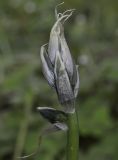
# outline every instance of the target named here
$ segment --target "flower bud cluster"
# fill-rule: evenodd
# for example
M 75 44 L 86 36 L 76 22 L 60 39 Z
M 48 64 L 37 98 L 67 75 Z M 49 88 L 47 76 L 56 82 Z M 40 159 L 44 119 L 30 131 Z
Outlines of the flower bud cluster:
M 63 13 L 57 13 L 57 9 L 55 9 L 56 22 L 54 24 L 51 30 L 48 44 L 41 46 L 41 51 L 40 51 L 42 66 L 43 73 L 45 78 L 48 82 L 50 86 L 54 88 L 57 94 L 59 102 L 63 106 L 63 110 L 62 112 L 67 114 L 70 113 L 74 113 L 75 111 L 75 107 L 74 103 L 78 93 L 79 87 L 79 79 L 78 66 L 77 66 L 72 58 L 68 45 L 65 38 L 64 31 L 64 24 L 67 20 L 72 14 L 73 10 L 68 10 Z M 46 114 L 43 113 L 44 117 L 48 117 L 50 122 L 50 119 L 52 120 L 50 116 L 46 115 L 47 113 L 56 112 L 56 114 L 57 116 L 59 111 L 55 111 L 50 109 L 50 112 L 45 112 Z M 41 107 L 40 109 L 40 114 L 41 112 Z M 52 118 L 55 117 L 55 116 L 52 116 Z M 54 120 L 56 118 L 52 119 Z M 47 110 L 42 110 L 45 111 Z

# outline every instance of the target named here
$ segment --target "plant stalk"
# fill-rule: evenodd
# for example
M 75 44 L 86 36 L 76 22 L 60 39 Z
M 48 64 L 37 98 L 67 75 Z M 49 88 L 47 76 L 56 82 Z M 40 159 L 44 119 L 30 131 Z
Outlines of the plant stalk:
M 68 124 L 67 139 L 67 160 L 79 160 L 79 130 L 78 117 L 77 110 L 75 113 L 71 114 L 68 115 L 68 119 L 67 122 L 68 120 Z

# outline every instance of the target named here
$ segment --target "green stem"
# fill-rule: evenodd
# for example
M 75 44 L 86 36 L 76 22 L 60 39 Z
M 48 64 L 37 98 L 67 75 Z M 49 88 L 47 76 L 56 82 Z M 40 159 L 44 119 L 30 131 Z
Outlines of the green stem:
M 78 160 L 79 158 L 79 128 L 78 121 L 78 117 L 77 110 L 75 113 L 71 114 L 68 115 L 68 125 L 67 140 L 67 160 Z
M 24 147 L 25 142 L 28 130 L 29 125 L 30 123 L 30 119 L 32 112 L 32 105 L 33 95 L 31 94 L 29 89 L 27 90 L 26 91 L 26 92 L 24 96 L 25 106 L 24 110 L 25 114 L 23 115 L 25 115 L 21 122 L 21 123 L 18 135 L 16 142 L 16 145 L 14 151 L 13 160 L 17 160 L 19 159 L 17 158 L 22 156 L 22 154 Z

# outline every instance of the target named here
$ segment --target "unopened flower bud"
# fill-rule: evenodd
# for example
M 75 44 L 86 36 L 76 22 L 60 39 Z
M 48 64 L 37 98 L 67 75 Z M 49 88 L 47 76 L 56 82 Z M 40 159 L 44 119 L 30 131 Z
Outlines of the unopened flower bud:
M 71 85 L 69 79 L 67 72 L 65 68 L 65 66 L 61 58 L 59 53 L 57 53 L 56 56 L 54 72 L 55 74 L 56 87 L 58 96 L 60 102 L 64 107 L 64 111 L 68 113 L 69 112 L 74 112 L 75 108 L 74 107 L 74 100 L 75 100 Z
M 50 36 L 48 47 L 48 51 L 46 51 L 46 49 L 43 45 L 41 48 L 41 58 L 43 69 L 44 75 L 50 85 L 55 88 L 56 91 L 58 96 L 59 101 L 64 107 L 64 111 L 67 113 L 73 113 L 75 110 L 74 101 L 75 103 L 75 98 L 77 97 L 79 86 L 79 76 L 77 67 L 74 62 L 71 56 L 70 51 L 65 38 L 64 34 L 64 30 L 63 23 L 72 15 L 72 11 L 70 14 L 64 14 L 68 12 L 64 12 L 63 14 L 59 14 L 60 16 L 56 13 L 57 20 L 53 26 L 51 31 Z
M 48 107 L 39 107 L 37 108 L 42 116 L 55 126 L 60 130 L 67 130 L 67 126 L 66 123 L 67 117 L 66 113 L 65 113 L 62 111 L 58 110 Z

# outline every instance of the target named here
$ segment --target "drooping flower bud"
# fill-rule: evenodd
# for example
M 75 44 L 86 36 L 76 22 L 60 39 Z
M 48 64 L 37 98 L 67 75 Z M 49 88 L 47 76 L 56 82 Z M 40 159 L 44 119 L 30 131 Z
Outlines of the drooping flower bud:
M 38 109 L 41 115 L 56 127 L 60 130 L 67 130 L 68 126 L 67 128 L 66 122 L 67 118 L 66 112 L 65 114 L 63 111 L 58 110 L 48 107 L 39 107 L 36 109 Z

